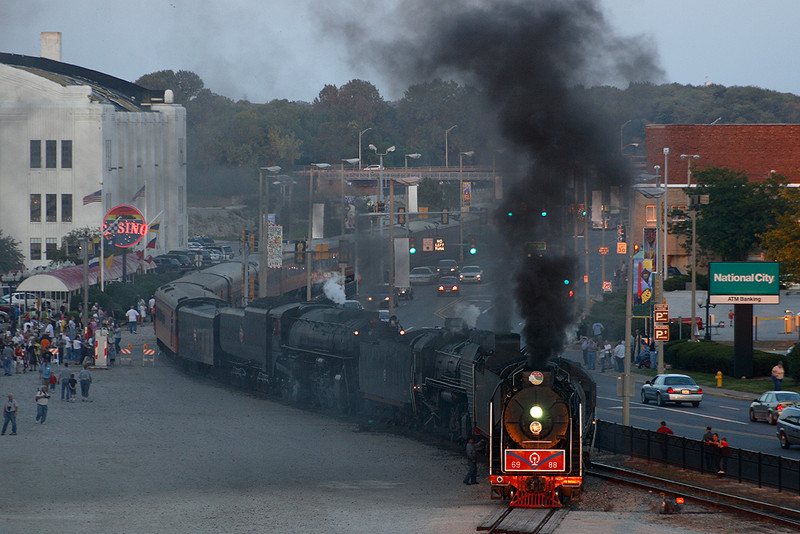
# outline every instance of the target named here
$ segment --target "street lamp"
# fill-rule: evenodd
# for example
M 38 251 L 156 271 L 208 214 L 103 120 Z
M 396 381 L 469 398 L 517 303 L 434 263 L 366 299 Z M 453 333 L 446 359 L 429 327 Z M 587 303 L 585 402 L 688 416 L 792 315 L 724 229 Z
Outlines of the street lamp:
M 379 157 L 379 190 L 378 201 L 381 202 L 383 201 L 383 190 L 384 186 L 383 179 L 383 172 L 384 168 L 383 163 L 383 157 L 390 153 L 395 151 L 396 147 L 393 145 L 387 148 L 385 153 L 378 153 L 377 147 L 373 144 L 369 144 L 368 147 L 376 153 Z
M 446 168 L 449 168 L 449 155 L 448 136 L 449 132 L 453 130 L 453 129 L 457 127 L 457 124 L 450 127 L 445 130 L 445 152 Z
M 695 302 L 696 296 L 696 217 L 697 215 L 695 203 L 695 197 L 693 194 L 690 199 L 690 211 L 692 219 L 692 248 L 691 253 L 692 275 L 691 286 L 692 284 L 691 295 L 691 302 Z M 679 158 L 687 160 L 687 187 L 691 185 L 691 164 L 692 160 L 697 160 L 700 156 L 696 154 L 681 154 Z M 694 307 L 692 307 L 691 328 L 691 341 L 696 341 L 695 324 L 696 316 Z
M 474 151 L 459 152 L 459 230 L 459 264 L 463 266 L 464 257 L 463 256 L 464 243 L 463 232 L 464 210 L 463 178 L 463 156 L 471 157 L 474 155 Z
M 372 129 L 371 127 L 370 127 L 360 131 L 359 135 L 358 148 L 358 158 L 359 162 L 363 161 L 362 158 L 362 144 L 361 139 L 363 134 Z
M 709 321 L 710 317 L 709 308 L 715 308 L 717 304 L 710 304 L 710 297 L 708 294 L 704 305 L 702 300 L 697 300 L 697 306 L 701 308 L 705 308 L 706 312 L 705 329 L 704 339 L 711 341 L 711 333 Z
M 667 217 L 668 195 L 668 162 L 669 148 L 663 148 L 664 158 L 664 185 L 663 208 L 663 269 L 661 269 L 661 277 L 662 285 L 665 278 L 668 264 L 667 234 L 668 230 Z
M 268 260 L 268 240 L 267 235 L 269 230 L 268 215 L 269 191 L 269 183 L 264 184 L 264 172 L 275 174 L 281 171 L 281 166 L 271 166 L 267 167 L 259 167 L 259 269 L 258 280 L 259 284 L 258 293 L 259 298 L 267 296 L 267 278 L 268 270 L 267 266 Z
M 311 260 L 313 221 L 313 171 L 315 167 L 321 170 L 332 167 L 327 163 L 311 163 L 309 170 L 309 205 L 308 222 L 307 243 L 305 252 L 306 256 L 307 285 L 306 296 L 307 301 L 311 301 Z
M 417 159 L 421 158 L 421 154 L 419 153 L 413 153 L 411 154 L 405 154 L 404 159 L 405 157 L 405 170 L 407 174 L 408 166 L 408 158 Z

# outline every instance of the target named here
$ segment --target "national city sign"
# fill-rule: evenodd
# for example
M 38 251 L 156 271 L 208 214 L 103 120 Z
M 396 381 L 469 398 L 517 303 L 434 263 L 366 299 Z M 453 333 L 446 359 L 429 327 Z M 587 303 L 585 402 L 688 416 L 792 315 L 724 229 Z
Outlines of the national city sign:
M 779 304 L 779 263 L 775 262 L 711 262 L 709 270 L 709 295 L 711 304 Z

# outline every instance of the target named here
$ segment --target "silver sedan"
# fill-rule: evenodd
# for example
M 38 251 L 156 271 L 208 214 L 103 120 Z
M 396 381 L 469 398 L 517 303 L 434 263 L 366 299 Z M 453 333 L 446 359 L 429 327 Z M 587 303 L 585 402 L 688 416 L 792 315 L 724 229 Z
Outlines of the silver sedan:
M 690 377 L 686 375 L 674 374 L 665 374 L 661 375 L 657 375 L 651 380 L 646 382 L 641 389 L 641 399 L 642 403 L 646 404 L 651 400 L 656 401 L 659 406 L 663 406 L 668 402 L 674 402 L 677 404 L 684 402 L 690 402 L 694 407 L 698 407 L 703 397 L 702 388 Z

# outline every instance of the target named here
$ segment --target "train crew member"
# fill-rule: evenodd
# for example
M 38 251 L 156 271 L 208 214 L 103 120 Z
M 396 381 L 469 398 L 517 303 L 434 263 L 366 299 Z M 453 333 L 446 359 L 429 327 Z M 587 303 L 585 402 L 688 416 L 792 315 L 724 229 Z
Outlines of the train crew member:
M 467 463 L 468 467 L 467 473 L 463 481 L 465 484 L 469 485 L 478 483 L 476 479 L 477 473 L 477 450 L 474 439 L 470 438 L 467 443 L 466 448 Z

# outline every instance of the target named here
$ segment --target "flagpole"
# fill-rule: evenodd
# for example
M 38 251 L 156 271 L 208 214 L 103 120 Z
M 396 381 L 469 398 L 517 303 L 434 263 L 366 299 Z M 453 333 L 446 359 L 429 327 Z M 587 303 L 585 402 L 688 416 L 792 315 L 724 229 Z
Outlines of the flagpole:
M 100 268 L 100 284 L 101 292 L 104 292 L 104 275 L 105 271 L 104 244 L 105 239 L 104 232 L 104 220 L 102 220 L 100 228 Z M 100 182 L 101 188 L 101 212 L 104 218 L 105 216 L 105 207 L 103 186 L 103 182 Z

